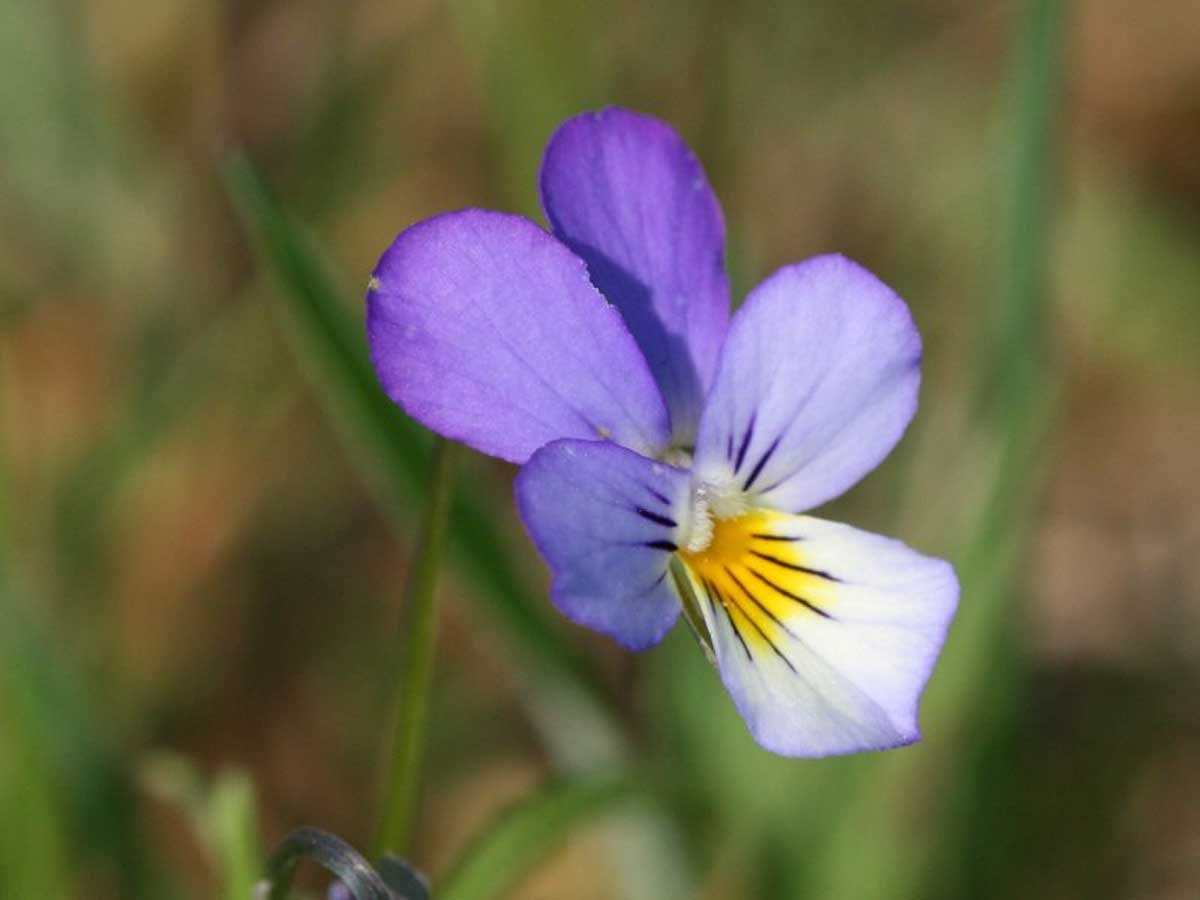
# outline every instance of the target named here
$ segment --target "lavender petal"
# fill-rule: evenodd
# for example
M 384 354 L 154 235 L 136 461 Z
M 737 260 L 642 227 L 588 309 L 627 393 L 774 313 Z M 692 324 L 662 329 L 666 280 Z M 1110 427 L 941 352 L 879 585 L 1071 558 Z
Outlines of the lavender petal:
M 732 322 L 702 421 L 696 450 L 695 469 L 698 479 L 748 493 L 752 505 L 792 512 L 808 510 L 841 494 L 879 464 L 896 445 L 916 410 L 920 376 L 921 340 L 905 303 L 866 269 L 836 254 L 782 268 L 754 289 Z
M 626 648 L 640 650 L 656 644 L 672 626 L 681 608 L 668 574 L 668 562 L 680 543 L 688 508 L 689 480 L 685 471 L 643 457 L 607 442 L 557 441 L 539 450 L 519 472 L 516 484 L 517 505 L 531 537 L 553 572 L 552 598 L 557 607 L 571 620 L 609 635 Z
M 620 108 L 574 116 L 560 127 L 547 146 L 540 177 L 543 206 L 556 234 L 587 262 L 593 282 L 621 312 L 654 373 L 670 411 L 675 444 L 692 446 L 704 396 L 710 383 L 728 319 L 729 296 L 724 263 L 724 226 L 721 210 L 698 160 L 675 131 L 656 119 Z
M 668 415 L 650 372 L 624 322 L 589 282 L 583 261 L 532 222 L 517 216 L 482 210 L 467 210 L 424 220 L 401 233 L 379 261 L 369 288 L 367 326 L 372 362 L 388 395 L 412 416 L 440 434 L 511 462 L 524 462 L 538 447 L 558 438 L 609 439 L 643 453 L 657 455 L 668 443 Z

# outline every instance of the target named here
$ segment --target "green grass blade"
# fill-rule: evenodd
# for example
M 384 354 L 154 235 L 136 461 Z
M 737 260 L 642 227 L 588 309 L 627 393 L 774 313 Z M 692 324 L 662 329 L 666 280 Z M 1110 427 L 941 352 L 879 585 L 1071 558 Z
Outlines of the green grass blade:
M 305 361 L 315 368 L 322 397 L 351 438 L 355 449 L 365 449 L 375 459 L 365 472 L 389 509 L 407 509 L 419 491 L 431 441 L 427 432 L 396 409 L 380 390 L 366 354 L 364 330 L 348 313 L 340 292 L 317 253 L 277 205 L 249 161 L 235 156 L 225 165 L 226 187 L 259 245 L 264 261 L 276 278 Z
M 1014 713 L 1026 688 L 1028 665 L 1013 634 L 1017 581 L 1033 492 L 1036 455 L 1056 393 L 1045 360 L 1049 218 L 1053 191 L 1053 122 L 1059 94 L 1062 5 L 1058 0 L 1029 0 L 1016 51 L 1010 154 L 1003 184 L 1010 190 L 991 331 L 984 339 L 989 404 L 982 412 L 988 427 L 998 434 L 997 460 L 990 485 L 957 563 L 963 592 L 960 611 L 944 657 L 925 701 L 925 716 L 945 731 L 953 727 L 971 740 L 928 756 L 919 748 L 879 759 L 851 812 L 838 821 L 822 870 L 810 883 L 814 895 L 877 900 L 893 897 L 974 894 L 968 889 L 977 842 L 988 837 L 974 832 L 979 810 L 996 801 L 989 779 L 979 774 L 997 748 L 1011 746 L 1021 718 Z M 936 825 L 937 841 L 924 840 L 905 824 L 909 805 L 920 801 Z M 938 801 L 918 800 L 921 790 L 934 793 Z M 1002 885 L 995 885 L 997 897 L 1012 893 Z
M 636 782 L 627 776 L 592 775 L 550 785 L 506 812 L 469 847 L 434 893 L 441 900 L 483 900 L 501 896 L 533 865 L 565 841 L 567 836 L 580 826 L 591 822 L 637 795 Z
M 45 748 L 35 739 L 27 711 L 23 707 L 14 661 L 6 657 L 0 673 L 0 830 L 14 837 L 0 843 L 0 895 L 16 897 L 35 896 L 67 896 L 71 888 L 67 862 L 70 854 L 69 809 L 45 756 Z M 3 598 L 4 586 L 0 581 L 0 602 L 6 602 Z
M 142 760 L 139 774 L 141 787 L 153 797 L 177 809 L 193 831 L 200 844 L 208 854 L 222 886 L 221 895 L 225 900 L 241 900 L 252 896 L 254 886 L 260 879 L 265 866 L 265 858 L 260 841 L 256 791 L 249 773 L 241 769 L 223 769 L 210 781 L 193 762 L 185 757 L 171 753 L 156 753 Z
M 351 315 L 325 265 L 305 237 L 278 206 L 248 160 L 234 156 L 224 169 L 228 191 L 259 243 L 266 264 L 278 280 L 303 358 L 310 363 L 328 409 L 348 440 L 348 448 L 385 508 L 403 522 L 408 518 L 424 488 L 431 445 L 430 434 L 399 411 L 380 389 L 367 355 L 364 329 Z M 490 509 L 475 496 L 459 491 L 452 506 L 450 530 L 452 550 L 480 590 L 476 594 L 503 623 L 528 661 L 599 694 L 598 682 L 583 658 L 564 641 L 548 613 L 548 605 L 531 595 L 522 585 L 522 577 L 495 536 L 503 527 Z
M 260 879 L 265 863 L 260 841 L 255 788 L 249 775 L 241 771 L 228 771 L 220 774 L 214 782 L 210 799 L 210 824 L 214 849 L 218 858 L 224 897 L 228 900 L 241 900 L 252 895 L 254 886 Z
M 138 821 L 137 796 L 130 769 L 96 714 L 104 706 L 96 699 L 85 674 L 62 655 L 61 646 L 47 629 L 27 613 L 10 585 L 0 584 L 0 736 L 11 751 L 32 754 L 36 769 L 13 771 L 18 783 L 25 777 L 42 781 L 40 801 L 56 804 L 45 813 L 60 817 L 61 835 L 42 832 L 42 841 L 58 841 L 74 857 L 71 869 L 97 866 L 119 883 L 123 897 L 163 896 L 164 887 Z M 11 834 L 26 836 L 23 806 L 6 804 L 0 812 L 0 828 L 12 824 Z M 0 795 L 9 792 L 0 784 Z

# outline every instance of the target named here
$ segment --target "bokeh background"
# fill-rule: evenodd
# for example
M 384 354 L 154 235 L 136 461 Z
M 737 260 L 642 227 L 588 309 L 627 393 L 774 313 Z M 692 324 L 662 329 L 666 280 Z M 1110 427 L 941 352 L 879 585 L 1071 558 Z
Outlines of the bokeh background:
M 775 759 L 754 746 L 686 629 L 637 657 L 559 619 L 546 601 L 546 575 L 510 508 L 511 468 L 460 453 L 452 550 L 445 566 L 429 764 L 413 860 L 437 881 L 497 813 L 555 779 L 643 771 L 635 796 L 553 831 L 498 896 L 529 898 L 1194 898 L 1200 891 L 1200 76 L 1200 10 L 1194 2 L 662 2 L 555 0 L 159 0 L 5 0 L 0 11 L 0 897 L 173 898 L 245 896 L 266 850 L 297 824 L 322 825 L 365 847 L 375 822 L 403 613 L 400 602 L 422 500 L 429 440 L 381 400 L 362 362 L 362 296 L 373 261 L 402 227 L 438 211 L 479 204 L 537 216 L 536 167 L 553 126 L 576 111 L 617 102 L 669 119 L 698 152 L 725 207 L 736 295 L 782 263 L 837 249 L 863 262 L 906 296 L 927 341 L 922 410 L 896 455 L 827 513 L 955 560 L 964 584 L 960 613 L 924 704 L 925 742 L 903 751 L 818 762 Z

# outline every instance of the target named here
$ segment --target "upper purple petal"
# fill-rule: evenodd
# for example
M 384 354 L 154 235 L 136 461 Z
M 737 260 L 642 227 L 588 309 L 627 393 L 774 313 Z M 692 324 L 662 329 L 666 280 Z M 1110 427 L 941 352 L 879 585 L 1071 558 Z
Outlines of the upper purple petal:
M 539 450 L 519 472 L 515 490 L 520 513 L 529 533 L 553 572 L 552 597 L 559 609 L 572 620 L 605 633 L 629 649 L 643 649 L 657 643 L 672 626 L 681 607 L 667 572 L 670 558 L 679 543 L 688 509 L 689 479 L 686 472 L 665 464 L 651 461 L 609 442 L 557 441 Z
M 752 504 L 792 512 L 807 510 L 841 494 L 881 462 L 898 442 L 916 409 L 920 377 L 921 340 L 905 303 L 871 273 L 842 256 L 830 255 L 782 268 L 753 290 L 731 324 L 712 391 L 702 419 L 695 460 L 696 477 L 709 483 L 727 485 L 753 495 Z
M 577 115 L 560 126 L 546 149 L 540 179 L 543 206 L 555 233 L 587 262 L 593 282 L 623 315 L 657 379 L 670 412 L 674 443 L 691 447 L 728 321 L 729 296 L 724 263 L 724 226 L 721 210 L 700 164 L 679 135 L 663 122 L 621 108 Z
M 592 286 L 582 261 L 538 226 L 518 216 L 482 210 L 465 210 L 428 219 L 402 232 L 383 255 L 375 271 L 368 296 L 367 326 L 372 362 L 387 393 L 411 415 L 439 434 L 464 442 L 485 453 L 519 463 L 551 440 L 569 437 L 593 440 L 604 437 L 649 456 L 661 453 L 670 439 L 667 413 L 650 371 L 621 317 Z

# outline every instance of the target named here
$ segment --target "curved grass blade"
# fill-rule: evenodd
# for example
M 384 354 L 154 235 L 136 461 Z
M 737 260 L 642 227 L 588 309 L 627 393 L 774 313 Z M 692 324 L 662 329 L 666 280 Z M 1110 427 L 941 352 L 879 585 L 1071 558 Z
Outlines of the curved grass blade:
M 424 489 L 431 445 L 430 434 L 395 407 L 379 387 L 367 356 L 363 327 L 351 315 L 320 256 L 276 203 L 250 162 L 240 154 L 229 159 L 224 168 L 226 188 L 259 245 L 265 265 L 277 279 L 304 362 L 310 364 L 314 380 L 353 457 L 384 508 L 402 522 Z M 504 625 L 529 662 L 584 687 L 592 696 L 600 696 L 599 682 L 585 659 L 564 641 L 543 605 L 530 595 L 503 547 L 493 537 L 503 527 L 489 508 L 475 496 L 460 491 L 452 505 L 450 530 L 452 551 L 480 589 L 477 594 Z
M 356 900 L 397 900 L 387 884 L 364 857 L 339 837 L 316 828 L 302 827 L 290 833 L 273 853 L 267 865 L 268 877 L 256 892 L 256 896 L 269 900 L 286 900 L 290 895 L 290 885 L 297 866 L 304 859 L 310 859 L 337 876 L 338 880 Z
M 573 830 L 604 815 L 637 796 L 637 781 L 629 776 L 591 775 L 549 785 L 506 812 L 468 848 L 435 891 L 438 900 L 485 900 L 503 895 L 533 865 L 561 844 Z
M 402 522 L 424 490 L 431 436 L 397 409 L 379 388 L 369 363 L 362 326 L 354 320 L 318 255 L 311 249 L 301 231 L 280 210 L 248 160 L 237 155 L 228 161 L 224 171 L 227 187 L 251 232 L 258 236 L 264 258 L 278 280 L 304 360 L 312 364 L 314 380 L 353 457 L 386 510 Z M 504 526 L 481 499 L 460 491 L 451 508 L 450 548 L 459 568 L 479 589 L 475 594 L 504 626 L 521 657 L 525 683 L 523 698 L 557 768 L 566 772 L 593 771 L 599 765 L 618 765 L 629 756 L 626 740 L 591 666 L 562 637 L 556 622 L 547 619 L 548 605 L 530 595 L 498 534 Z M 641 847 L 663 859 L 663 871 L 686 872 L 672 827 L 660 819 L 650 819 L 635 828 Z M 683 897 L 691 892 L 658 884 L 659 897 Z

